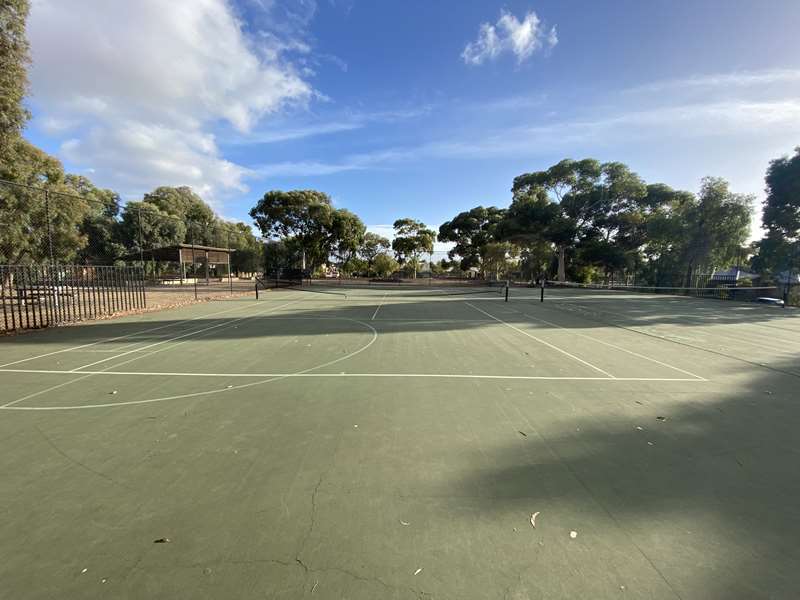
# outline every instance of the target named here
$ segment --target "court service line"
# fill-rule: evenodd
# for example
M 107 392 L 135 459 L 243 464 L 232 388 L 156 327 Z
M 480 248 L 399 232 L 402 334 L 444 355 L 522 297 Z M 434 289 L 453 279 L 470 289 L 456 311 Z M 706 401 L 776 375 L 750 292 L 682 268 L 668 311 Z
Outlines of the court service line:
M 102 370 L 93 372 L 86 372 L 71 370 L 65 372 L 75 374 L 85 374 L 84 376 L 46 388 L 19 398 L 0 406 L 0 408 L 9 408 L 19 403 L 83 380 L 95 375 L 106 373 L 111 369 L 151 355 L 163 350 L 175 348 L 172 346 L 137 356 L 121 363 L 113 364 Z M 255 315 L 251 315 L 237 319 L 228 323 L 223 323 L 216 326 L 227 325 L 229 326 L 238 321 L 280 308 L 289 304 L 297 303 L 301 300 L 294 300 L 275 307 L 271 307 L 267 310 Z M 141 350 L 133 350 L 96 362 L 103 362 L 129 354 Z M 191 332 L 193 334 L 200 333 L 209 329 L 213 329 L 213 327 Z M 171 340 L 168 339 L 153 345 L 157 345 Z
M 229 326 L 237 322 L 275 310 L 300 301 L 301 300 L 297 299 L 286 303 L 252 315 L 248 315 L 229 321 L 225 321 L 221 323 L 201 329 L 195 330 L 138 348 L 128 351 L 71 369 L 71 372 L 78 372 L 82 369 L 113 360 L 134 353 L 141 352 L 150 348 L 215 329 L 225 326 Z M 142 358 L 149 355 L 147 354 L 137 358 Z
M 629 350 L 625 348 L 573 330 L 534 316 L 524 313 L 520 313 L 525 317 L 538 321 L 557 328 L 565 330 L 574 335 L 579 336 L 618 350 L 679 372 L 690 376 L 702 381 L 707 381 L 707 379 L 688 371 L 645 355 Z
M 591 381 L 622 382 L 708 382 L 708 380 L 695 377 L 690 378 L 668 377 L 616 377 L 612 378 L 595 376 L 536 376 L 514 375 L 439 373 L 314 373 L 308 372 L 286 373 L 221 373 L 165 372 L 111 371 L 82 372 L 88 375 L 121 376 L 172 377 L 203 378 L 261 378 L 265 377 L 282 378 L 414 378 L 459 379 L 516 380 Z M 69 371 L 25 369 L 0 369 L 0 373 L 63 374 L 74 374 Z M 312 367 L 316 369 L 323 367 Z
M 371 318 L 372 321 L 374 321 L 376 316 L 378 312 L 382 306 L 388 294 L 384 294 L 380 302 L 376 308 Z
M 514 330 L 571 358 L 589 367 L 598 372 L 602 373 L 612 379 L 616 379 L 615 376 L 600 368 L 576 356 L 517 327 L 487 312 L 468 302 L 465 303 L 478 311 L 488 316 L 498 322 Z
M 115 337 L 102 339 L 97 341 L 29 357 L 0 365 L 1 368 L 33 360 L 88 347 L 103 343 L 111 342 L 162 329 L 201 319 L 231 312 L 252 306 L 258 303 L 251 303 L 244 306 L 239 306 L 234 308 L 203 315 L 170 323 L 156 327 L 146 329 Z

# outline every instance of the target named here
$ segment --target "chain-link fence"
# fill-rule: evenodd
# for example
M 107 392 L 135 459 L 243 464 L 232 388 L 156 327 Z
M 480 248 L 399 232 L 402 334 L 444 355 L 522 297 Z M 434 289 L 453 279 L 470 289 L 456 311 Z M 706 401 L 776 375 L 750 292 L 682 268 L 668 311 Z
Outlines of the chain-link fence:
M 171 306 L 206 298 L 213 298 L 253 292 L 255 276 L 264 270 L 265 243 L 244 223 L 234 223 L 215 218 L 200 221 L 179 218 L 147 202 L 132 202 L 122 205 L 116 195 L 94 188 L 79 193 L 63 184 L 38 186 L 0 181 L 0 295 L 5 319 L 0 316 L 0 326 L 9 329 L 44 326 L 64 321 L 73 296 L 71 290 L 75 290 L 74 320 L 96 316 L 95 309 L 103 306 L 103 314 L 143 309 Z M 136 278 L 141 280 L 138 298 L 120 298 L 120 302 L 86 303 L 76 304 L 83 296 L 83 289 L 104 288 L 106 282 L 114 292 L 125 296 L 131 286 L 111 284 L 118 280 L 126 282 Z M 60 309 L 39 317 L 38 304 L 47 301 Z M 61 272 L 69 273 L 70 286 L 61 285 Z M 112 267 L 116 270 L 102 271 L 99 267 Z

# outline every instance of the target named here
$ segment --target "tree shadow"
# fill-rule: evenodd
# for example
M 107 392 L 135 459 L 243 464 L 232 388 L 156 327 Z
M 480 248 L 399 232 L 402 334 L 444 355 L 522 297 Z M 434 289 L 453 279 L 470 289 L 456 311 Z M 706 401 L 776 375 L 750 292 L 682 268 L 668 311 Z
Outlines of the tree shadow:
M 536 536 L 555 530 L 566 539 L 570 529 L 577 529 L 598 560 L 612 560 L 611 549 L 602 539 L 616 539 L 654 566 L 652 577 L 662 578 L 679 598 L 795 598 L 800 587 L 800 547 L 796 544 L 800 536 L 800 481 L 798 439 L 800 420 L 796 376 L 776 374 L 754 366 L 734 370 L 728 378 L 693 394 L 661 392 L 587 398 L 578 391 L 553 393 L 537 390 L 535 399 L 510 395 L 501 400 L 510 419 L 507 444 L 491 449 L 462 449 L 475 454 L 475 462 L 486 465 L 442 484 L 448 494 L 476 497 L 484 512 L 528 514 L 541 510 Z M 561 403 L 581 406 L 577 417 L 557 408 Z

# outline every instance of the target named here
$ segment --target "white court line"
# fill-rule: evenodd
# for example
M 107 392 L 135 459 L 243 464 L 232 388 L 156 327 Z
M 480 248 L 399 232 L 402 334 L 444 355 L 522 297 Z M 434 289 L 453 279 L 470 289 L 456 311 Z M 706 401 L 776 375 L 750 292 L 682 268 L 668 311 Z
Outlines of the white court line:
M 35 392 L 14 400 L 3 405 L 0 408 L 9 408 L 19 403 L 44 394 L 67 385 L 81 381 L 95 375 L 106 373 L 110 369 L 144 358 L 161 351 L 174 348 L 176 346 L 171 346 L 137 356 L 127 361 L 111 365 L 104 370 L 93 372 L 86 372 L 71 370 L 66 372 L 74 374 L 85 374 L 84 376 Z M 301 300 L 294 300 L 278 306 L 271 307 L 267 310 L 257 314 L 244 317 L 206 329 L 190 332 L 193 334 L 208 330 L 223 325 L 230 325 L 238 321 L 274 310 L 290 304 L 299 302 Z M 114 357 L 110 357 L 99 362 L 103 362 L 129 354 L 133 352 L 137 352 L 145 348 L 135 350 L 126 352 Z M 186 336 L 184 335 L 151 345 L 149 347 Z M 184 342 L 175 345 L 180 345 Z
M 258 303 L 252 303 L 246 305 L 220 311 L 174 322 L 164 325 L 134 332 L 116 337 L 108 338 L 85 344 L 42 354 L 18 360 L 0 365 L 1 368 L 62 353 L 76 350 L 100 344 L 128 338 L 150 332 L 155 331 L 200 319 L 230 312 L 251 306 Z
M 374 321 L 376 316 L 378 312 L 382 306 L 388 294 L 384 294 L 380 302 L 376 308 L 371 318 L 372 321 Z
M 315 373 L 306 372 L 292 373 L 216 373 L 168 372 L 110 371 L 96 371 L 92 372 L 82 372 L 87 375 L 124 376 L 209 378 L 261 378 L 265 377 L 284 378 L 430 378 L 453 379 L 524 380 L 585 381 L 628 382 L 707 382 L 709 380 L 695 377 L 687 378 L 632 377 L 563 376 L 534 376 L 512 375 L 435 373 Z M 0 373 L 65 374 L 74 374 L 69 371 L 57 370 L 11 369 L 0 369 Z
M 129 354 L 141 352 L 150 348 L 215 329 L 220 327 L 232 325 L 234 323 L 269 312 L 300 301 L 301 300 L 294 300 L 275 307 L 271 307 L 266 311 L 261 312 L 254 315 L 248 315 L 229 321 L 225 321 L 221 323 L 198 330 L 194 330 L 184 334 L 170 338 L 128 351 L 71 369 L 71 372 L 78 372 L 82 369 L 123 357 Z M 144 355 L 136 358 L 142 358 L 148 355 Z
M 623 347 L 613 344 L 562 326 L 525 313 L 520 313 L 525 317 L 535 320 L 560 329 L 566 330 L 574 335 L 579 336 L 616 349 L 649 361 L 671 369 L 688 375 L 702 381 L 707 381 L 707 379 L 688 371 L 672 365 L 627 349 Z
M 602 373 L 608 377 L 616 380 L 615 376 L 600 368 L 570 353 L 531 334 L 487 312 L 468 302 L 466 304 L 502 324 L 563 354 L 589 367 L 598 372 Z
M 368 323 L 348 318 L 341 318 L 363 325 L 372 332 L 372 337 L 369 342 L 360 348 L 341 357 L 294 373 L 269 376 L 270 378 L 220 389 L 215 389 L 149 399 L 91 405 L 65 406 L 35 407 L 27 407 L 13 406 L 17 401 L 0 406 L 0 409 L 11 410 L 72 410 L 98 408 L 105 408 L 153 403 L 179 399 L 184 399 L 234 391 L 260 385 L 289 377 L 297 377 L 307 374 L 312 371 L 330 366 L 349 359 L 368 349 L 377 339 L 378 335 L 377 330 Z M 98 374 L 111 374 L 108 372 L 102 371 Z

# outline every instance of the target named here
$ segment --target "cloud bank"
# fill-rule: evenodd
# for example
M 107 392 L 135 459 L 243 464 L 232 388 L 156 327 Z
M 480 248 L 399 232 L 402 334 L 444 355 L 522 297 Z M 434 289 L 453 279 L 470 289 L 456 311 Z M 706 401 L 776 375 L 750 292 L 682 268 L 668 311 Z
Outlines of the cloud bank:
M 31 77 L 33 103 L 40 118 L 33 123 L 45 132 L 62 137 L 62 156 L 80 168 L 95 169 L 98 182 L 132 196 L 162 184 L 189 185 L 209 197 L 228 190 L 242 190 L 247 170 L 223 158 L 215 141 L 215 131 L 223 126 L 246 134 L 263 118 L 291 104 L 305 104 L 313 98 L 315 92 L 288 57 L 310 52 L 305 40 L 292 37 L 291 30 L 277 33 L 259 32 L 246 33 L 232 6 L 224 0 L 140 0 L 133 6 L 127 2 L 82 0 L 34 0 L 28 26 L 33 62 Z

